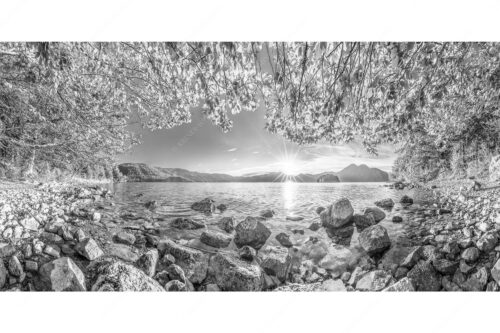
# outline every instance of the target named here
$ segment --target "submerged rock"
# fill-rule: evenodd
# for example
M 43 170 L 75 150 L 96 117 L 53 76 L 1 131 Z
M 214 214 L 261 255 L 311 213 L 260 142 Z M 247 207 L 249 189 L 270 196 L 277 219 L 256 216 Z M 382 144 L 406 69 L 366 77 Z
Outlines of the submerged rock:
M 223 217 L 218 223 L 219 228 L 223 230 L 228 233 L 232 233 L 234 231 L 235 227 L 235 223 L 233 217 Z
M 347 198 L 341 198 L 328 207 L 328 208 L 321 212 L 320 216 L 322 224 L 325 228 L 338 228 L 350 223 L 354 212 L 353 208 L 350 202 Z
M 282 232 L 275 236 L 276 239 L 280 244 L 281 245 L 288 248 L 293 246 L 292 242 L 290 240 L 289 235 L 286 235 L 288 234 Z
M 165 240 L 158 243 L 158 248 L 161 253 L 170 254 L 175 258 L 175 263 L 183 269 L 187 278 L 193 283 L 201 283 L 205 278 L 207 274 L 208 264 L 208 256 L 204 253 L 198 250 L 187 247 L 176 243 L 170 240 Z
M 192 230 L 205 228 L 205 224 L 201 222 L 195 221 L 191 219 L 187 218 L 179 217 L 177 218 L 176 218 L 171 222 L 171 226 L 178 229 L 188 230 Z
M 386 215 L 380 208 L 374 207 L 369 207 L 364 209 L 363 215 L 370 215 L 374 217 L 375 223 L 377 223 L 384 219 L 386 216 Z
M 257 219 L 253 217 L 247 217 L 246 219 L 238 224 L 235 229 L 236 233 L 234 240 L 234 242 L 237 247 L 241 247 L 245 245 L 248 245 L 258 250 L 263 246 L 271 234 L 271 230 L 267 227 L 261 222 Z
M 272 218 L 275 214 L 275 212 L 274 211 L 270 209 L 265 209 L 267 210 L 264 210 L 260 212 L 260 216 L 266 218 Z
M 348 225 L 341 227 L 337 228 L 333 227 L 325 227 L 325 230 L 334 243 L 340 245 L 349 246 L 354 232 L 354 226 L 352 225 Z
M 232 239 L 230 236 L 221 232 L 211 231 L 212 230 L 207 230 L 202 233 L 200 237 L 200 241 L 205 244 L 216 248 L 223 248 L 228 247 Z
M 375 205 L 379 207 L 386 208 L 391 208 L 393 207 L 395 203 L 394 202 L 391 198 L 387 198 L 375 202 Z
M 147 209 L 154 210 L 159 207 L 158 201 L 154 200 L 153 201 L 149 201 L 144 204 L 144 205 Z
M 63 257 L 45 264 L 40 268 L 39 273 L 38 290 L 62 291 L 86 291 L 85 276 L 77 265 L 68 257 Z
M 215 204 L 214 203 L 215 201 L 209 198 L 206 198 L 198 202 L 196 202 L 191 205 L 191 209 L 195 210 L 196 211 L 200 211 L 206 213 L 211 213 L 215 212 L 216 208 Z
M 374 217 L 370 214 L 368 215 L 354 214 L 352 218 L 354 224 L 359 232 L 360 232 L 367 228 L 376 224 Z
M 406 195 L 403 195 L 400 200 L 400 203 L 405 204 L 413 204 L 413 199 Z
M 91 291 L 164 291 L 163 287 L 156 281 L 147 275 L 141 270 L 131 265 L 111 257 L 103 257 L 90 264 L 88 268 L 88 276 L 92 286 Z
M 383 227 L 379 225 L 375 225 L 368 228 L 364 230 L 360 233 L 358 238 L 360 246 L 370 255 L 378 254 L 383 252 L 391 246 L 391 242 L 388 235 L 387 230 Z
M 226 254 L 218 253 L 210 260 L 210 265 L 214 273 L 214 276 L 217 284 L 220 289 L 226 291 L 260 291 L 262 288 L 262 277 L 263 273 L 261 268 L 259 266 Z

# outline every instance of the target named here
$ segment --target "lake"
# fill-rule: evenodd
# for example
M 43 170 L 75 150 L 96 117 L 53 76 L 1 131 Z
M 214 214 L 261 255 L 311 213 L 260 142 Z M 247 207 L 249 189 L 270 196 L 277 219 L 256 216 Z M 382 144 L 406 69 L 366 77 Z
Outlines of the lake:
M 393 241 L 403 240 L 406 221 L 406 211 L 398 202 L 402 195 L 407 194 L 415 198 L 415 206 L 426 199 L 423 195 L 410 190 L 397 190 L 388 188 L 386 183 L 155 183 L 145 182 L 141 183 L 118 183 L 113 185 L 115 207 L 113 209 L 117 215 L 131 213 L 146 216 L 156 221 L 156 228 L 161 230 L 162 235 L 170 238 L 187 241 L 192 247 L 207 248 L 198 240 L 202 230 L 179 230 L 169 227 L 169 223 L 172 218 L 181 216 L 203 221 L 208 228 L 220 231 L 216 224 L 223 216 L 234 216 L 236 224 L 248 216 L 258 216 L 260 211 L 271 208 L 277 214 L 264 222 L 273 232 L 266 245 L 279 245 L 275 238 L 279 232 L 288 233 L 293 244 L 299 247 L 307 242 L 310 237 L 317 237 L 327 243 L 331 243 L 322 227 L 317 233 L 307 229 L 312 222 L 319 222 L 319 217 L 315 209 L 320 206 L 326 207 L 339 198 L 346 197 L 350 200 L 356 213 L 362 213 L 363 209 L 374 205 L 375 201 L 386 198 L 391 198 L 397 203 L 391 211 L 386 211 L 387 217 L 379 223 L 386 228 Z M 225 212 L 208 215 L 190 209 L 191 204 L 208 197 L 216 201 L 216 205 L 223 203 L 228 206 Z M 153 213 L 144 208 L 144 203 L 156 199 L 161 206 Z M 392 223 L 392 216 L 397 214 L 403 217 L 404 223 Z M 351 243 L 350 249 L 357 249 L 357 232 L 355 231 Z M 302 221 L 291 221 L 286 219 L 287 216 L 303 217 Z M 304 234 L 294 233 L 294 230 L 304 230 Z M 134 224 L 141 223 L 141 219 L 130 222 Z M 232 242 L 228 250 L 235 250 Z

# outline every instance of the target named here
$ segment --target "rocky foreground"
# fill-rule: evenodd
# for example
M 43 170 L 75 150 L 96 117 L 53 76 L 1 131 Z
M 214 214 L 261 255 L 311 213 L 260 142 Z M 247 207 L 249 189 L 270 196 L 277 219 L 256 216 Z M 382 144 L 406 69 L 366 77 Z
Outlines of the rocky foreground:
M 401 195 L 402 214 L 392 217 L 392 223 L 405 223 L 407 237 L 404 242 L 390 238 L 387 231 L 380 223 L 395 205 L 393 199 L 382 199 L 358 214 L 347 198 L 338 200 L 328 207 L 318 207 L 318 220 L 309 226 L 310 231 L 328 234 L 331 244 L 312 236 L 305 244 L 294 244 L 285 232 L 273 236 L 267 225 L 275 213 L 269 210 L 237 222 L 229 217 L 221 218 L 216 230 L 209 229 L 202 223 L 186 218 L 176 218 L 167 222 L 176 229 L 201 230 L 200 239 L 210 250 L 193 248 L 186 243 L 159 236 L 155 221 L 147 221 L 139 228 L 114 228 L 102 207 L 106 204 L 112 205 L 111 194 L 102 187 L 41 185 L 0 188 L 0 290 L 53 291 L 249 291 L 271 290 L 282 291 L 498 291 L 500 279 L 500 248 L 498 244 L 500 225 L 500 189 L 477 191 L 470 189 L 447 193 L 435 191 L 435 202 L 427 206 L 413 205 L 413 198 Z M 216 205 L 211 199 L 192 204 L 192 209 L 208 213 L 228 209 L 224 204 Z M 360 252 L 347 258 L 338 258 L 337 251 L 348 251 L 355 229 L 358 233 Z M 275 237 L 281 246 L 265 245 L 270 237 Z M 159 203 L 147 202 L 147 208 L 154 211 Z M 238 251 L 226 250 L 232 242 Z

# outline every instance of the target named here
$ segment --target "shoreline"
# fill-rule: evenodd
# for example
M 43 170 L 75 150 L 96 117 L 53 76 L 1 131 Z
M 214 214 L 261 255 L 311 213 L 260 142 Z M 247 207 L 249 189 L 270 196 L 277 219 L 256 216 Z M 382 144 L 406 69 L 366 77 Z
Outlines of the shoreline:
M 46 183 L 42 185 L 33 183 L 0 182 L 0 262 L 0 290 L 156 290 L 183 291 L 256 290 L 301 291 L 459 290 L 498 290 L 496 270 L 500 247 L 496 247 L 500 222 L 480 220 L 470 223 L 462 206 L 441 194 L 442 189 L 427 188 L 435 194 L 435 205 L 409 209 L 412 246 L 405 246 L 389 241 L 389 246 L 370 255 L 364 253 L 355 263 L 330 265 L 328 270 L 324 268 L 333 255 L 314 239 L 307 243 L 309 251 L 321 252 L 324 256 L 317 260 L 303 260 L 300 256 L 304 249 L 280 241 L 283 246 L 268 246 L 260 250 L 266 239 L 259 239 L 268 218 L 248 218 L 244 222 L 259 231 L 244 237 L 238 231 L 204 232 L 205 242 L 216 246 L 210 254 L 183 243 L 161 238 L 156 234 L 154 218 L 135 216 L 144 222 L 141 228 L 127 229 L 108 223 L 103 206 L 113 202 L 108 191 L 100 186 L 103 182 Z M 491 210 L 500 209 L 500 203 L 491 200 L 499 197 L 500 189 L 480 191 L 481 206 L 478 211 L 491 204 Z M 343 228 L 318 226 L 329 231 L 329 237 L 338 241 L 360 226 L 352 223 Z M 226 254 L 222 246 L 229 241 L 239 241 L 248 254 Z M 468 192 L 464 206 L 469 210 L 468 197 L 477 205 L 477 193 Z M 364 228 L 377 229 L 378 222 Z M 233 220 L 230 229 L 239 228 Z M 63 271 L 64 279 L 55 280 Z M 252 238 L 245 243 L 241 238 Z M 324 216 L 318 216 L 318 221 L 324 220 Z

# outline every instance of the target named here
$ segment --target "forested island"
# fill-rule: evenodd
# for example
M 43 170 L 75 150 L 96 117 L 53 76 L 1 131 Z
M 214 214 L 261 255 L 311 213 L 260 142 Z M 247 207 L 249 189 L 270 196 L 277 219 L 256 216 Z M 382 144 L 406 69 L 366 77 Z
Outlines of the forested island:
M 0 44 L 0 290 L 157 291 L 282 290 L 401 291 L 499 291 L 500 275 L 498 248 L 500 217 L 500 43 L 407 42 L 403 43 L 317 42 L 278 43 L 264 42 L 167 42 L 161 43 L 123 42 L 9 42 Z M 213 224 L 181 216 L 161 214 L 161 201 L 140 202 L 141 210 L 117 214 L 112 192 L 103 183 L 127 181 L 218 182 L 270 181 L 281 175 L 272 174 L 235 177 L 223 174 L 203 174 L 180 169 L 151 167 L 144 164 L 118 164 L 118 157 L 142 141 L 130 127 L 135 124 L 152 131 L 165 130 L 191 122 L 192 112 L 201 112 L 203 117 L 226 133 L 233 127 L 233 115 L 242 112 L 265 112 L 265 130 L 299 145 L 359 142 L 372 155 L 383 142 L 397 145 L 398 156 L 391 171 L 393 183 L 385 185 L 396 190 L 421 189 L 427 201 L 418 204 L 405 192 L 396 192 L 397 198 L 378 197 L 372 206 L 355 211 L 350 198 L 339 198 L 314 210 L 315 220 L 288 233 L 273 234 L 270 227 L 277 216 L 270 208 L 238 221 L 228 216 Z M 381 170 L 352 165 L 339 172 L 296 175 L 299 181 L 321 182 L 388 181 L 390 176 Z M 187 203 L 188 209 L 211 216 L 233 208 L 212 198 Z M 405 243 L 390 238 L 384 223 L 404 223 Z M 348 252 L 355 229 L 359 244 L 355 259 L 341 260 L 336 254 L 339 247 Z M 188 230 L 196 239 L 173 239 L 165 229 Z M 281 216 L 279 221 L 300 223 L 302 216 Z M 308 239 L 294 243 L 293 236 L 308 235 Z M 232 253 L 224 250 L 230 244 L 236 248 Z

